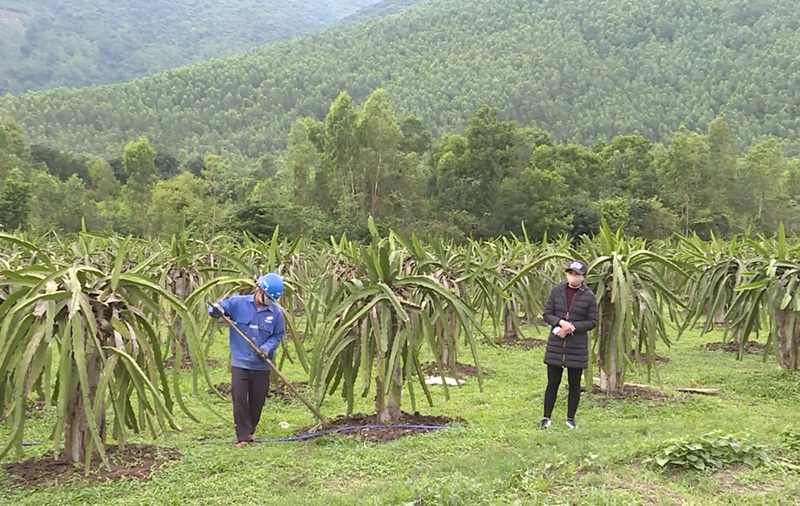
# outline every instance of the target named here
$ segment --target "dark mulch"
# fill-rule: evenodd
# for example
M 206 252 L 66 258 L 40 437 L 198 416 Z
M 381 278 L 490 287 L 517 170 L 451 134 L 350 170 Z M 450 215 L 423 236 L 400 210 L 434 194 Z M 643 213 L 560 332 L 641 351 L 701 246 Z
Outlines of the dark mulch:
M 438 429 L 410 428 L 394 427 L 388 424 L 384 427 L 345 430 L 338 433 L 353 436 L 358 436 L 364 441 L 379 443 L 385 443 L 396 440 L 402 437 L 417 433 L 433 431 Z M 342 428 L 377 424 L 375 414 L 369 415 L 359 413 L 354 415 L 336 417 L 321 425 L 302 427 L 297 430 L 295 435 L 299 436 Z M 436 416 L 422 415 L 418 413 L 411 414 L 401 411 L 401 419 L 398 425 L 418 425 L 439 427 L 448 426 L 454 423 L 466 423 L 459 416 L 454 419 L 443 416 Z
M 181 370 L 191 370 L 193 366 L 193 362 L 191 358 L 192 357 L 184 356 L 181 362 Z M 171 369 L 174 365 L 175 361 L 172 357 L 164 360 L 164 365 L 166 369 Z M 216 367 L 219 365 L 219 361 L 213 358 L 207 358 L 206 360 L 207 366 L 212 367 Z
M 546 346 L 547 342 L 546 340 L 538 339 L 521 339 L 517 337 L 512 338 L 504 338 L 502 343 L 504 346 L 508 346 L 521 347 L 526 350 L 529 350 L 534 348 Z
M 602 391 L 598 385 L 594 385 L 589 394 L 599 406 L 606 406 L 611 400 L 631 402 L 646 401 L 666 401 L 670 396 L 666 393 L 639 386 L 625 385 L 622 392 Z
M 656 354 L 654 360 L 658 363 L 669 363 L 671 359 Z M 642 364 L 647 364 L 647 358 L 644 352 L 642 352 L 639 357 L 639 362 Z M 636 355 L 635 350 L 632 350 L 630 357 L 632 361 L 636 361 Z
M 456 370 L 458 375 L 458 379 L 465 377 L 477 377 L 477 369 L 474 365 L 460 363 L 456 363 Z M 429 362 L 422 365 L 423 372 L 429 376 L 440 376 L 436 362 Z M 486 367 L 482 367 L 482 372 L 484 377 L 490 374 Z M 445 368 L 445 376 L 449 376 L 453 371 L 449 368 Z
M 117 446 L 106 446 L 106 454 L 111 469 L 104 467 L 98 454 L 93 455 L 90 473 L 87 479 L 91 481 L 113 481 L 126 478 L 147 481 L 151 475 L 151 471 L 168 461 L 180 459 L 180 453 L 177 448 L 162 448 L 150 445 L 127 444 L 122 452 Z M 3 469 L 11 476 L 29 486 L 38 487 L 44 484 L 62 483 L 71 478 L 84 479 L 84 464 L 75 465 L 67 460 L 62 450 L 59 459 L 54 459 L 52 453 L 39 458 L 32 458 L 23 462 L 3 464 Z
M 278 385 L 280 386 L 270 388 L 267 397 L 275 397 L 281 400 L 286 404 L 288 404 L 296 400 L 293 394 L 289 388 L 282 384 Z M 216 390 L 222 395 L 227 397 L 231 397 L 231 384 L 226 382 L 215 385 Z M 294 385 L 300 393 L 308 387 L 308 382 L 296 382 Z M 212 393 L 210 389 L 206 389 L 208 393 Z
M 739 354 L 739 346 L 731 341 L 726 343 L 719 342 L 707 343 L 705 344 L 705 348 L 710 351 L 715 351 L 722 350 L 729 353 Z M 745 354 L 756 355 L 763 355 L 766 345 L 763 343 L 748 341 L 745 346 Z

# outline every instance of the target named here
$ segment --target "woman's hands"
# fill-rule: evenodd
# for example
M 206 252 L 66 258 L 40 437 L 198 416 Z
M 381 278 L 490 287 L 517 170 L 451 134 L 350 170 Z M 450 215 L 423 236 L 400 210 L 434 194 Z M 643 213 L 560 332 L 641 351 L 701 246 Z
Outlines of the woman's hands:
M 556 334 L 560 338 L 566 338 L 566 336 L 575 331 L 575 327 L 571 323 L 567 321 L 562 319 L 559 323 L 561 330 Z

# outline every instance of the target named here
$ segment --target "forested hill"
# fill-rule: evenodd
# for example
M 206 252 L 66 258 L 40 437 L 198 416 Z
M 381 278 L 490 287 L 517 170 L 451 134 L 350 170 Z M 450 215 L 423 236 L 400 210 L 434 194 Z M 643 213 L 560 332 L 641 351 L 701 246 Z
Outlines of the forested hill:
M 382 0 L 368 6 L 345 18 L 339 23 L 343 25 L 352 24 L 363 20 L 384 17 L 393 14 L 411 6 L 418 4 L 424 0 Z
M 391 16 L 259 48 L 244 54 L 173 70 L 125 84 L 74 90 L 57 90 L 6 98 L 5 105 L 27 128 L 34 141 L 51 140 L 64 147 L 113 156 L 120 153 L 125 142 L 142 134 L 182 155 L 212 151 L 256 157 L 284 146 L 293 118 L 309 115 L 322 119 L 336 96 L 343 88 L 359 103 L 376 87 L 385 87 L 398 115 L 418 114 L 434 134 L 464 128 L 467 119 L 484 103 L 500 108 L 501 116 L 549 129 L 555 138 L 593 144 L 597 137 L 636 131 L 651 139 L 666 140 L 683 122 L 689 129 L 705 129 L 714 116 L 723 115 L 745 147 L 767 133 L 779 136 L 796 148 L 800 132 L 800 13 L 795 0 L 637 0 L 428 0 Z
M 129 80 L 139 76 L 209 58 L 232 54 L 263 44 L 321 30 L 376 2 L 371 0 L 70 0 L 0 0 L 0 94 L 61 86 L 75 87 Z

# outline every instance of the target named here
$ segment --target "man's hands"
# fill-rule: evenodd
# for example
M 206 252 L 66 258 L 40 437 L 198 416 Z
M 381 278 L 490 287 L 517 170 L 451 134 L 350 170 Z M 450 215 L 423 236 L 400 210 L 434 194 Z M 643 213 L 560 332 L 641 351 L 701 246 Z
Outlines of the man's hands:
M 557 334 L 559 338 L 565 338 L 571 333 L 575 332 L 575 327 L 571 323 L 567 321 L 562 319 L 559 323 L 561 330 Z
M 214 318 L 219 318 L 226 314 L 224 310 L 219 304 L 215 303 L 211 303 L 210 308 L 209 315 Z

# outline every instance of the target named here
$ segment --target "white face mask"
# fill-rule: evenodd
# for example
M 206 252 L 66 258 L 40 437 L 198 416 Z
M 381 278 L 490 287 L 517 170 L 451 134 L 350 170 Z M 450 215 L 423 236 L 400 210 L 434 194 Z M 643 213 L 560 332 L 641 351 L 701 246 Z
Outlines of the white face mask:
M 260 292 L 258 296 L 258 301 L 260 304 L 265 306 L 269 304 L 270 301 L 268 297 L 264 292 Z

